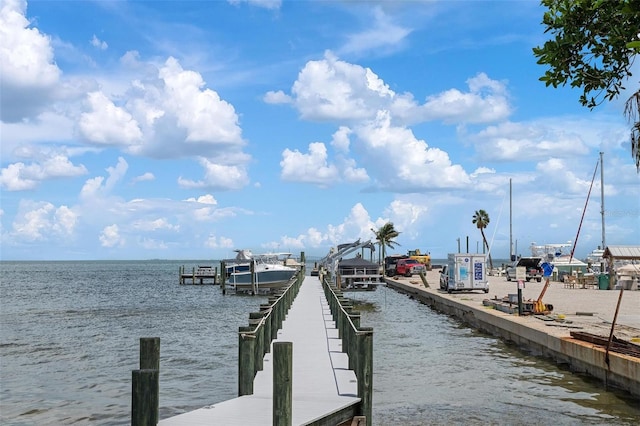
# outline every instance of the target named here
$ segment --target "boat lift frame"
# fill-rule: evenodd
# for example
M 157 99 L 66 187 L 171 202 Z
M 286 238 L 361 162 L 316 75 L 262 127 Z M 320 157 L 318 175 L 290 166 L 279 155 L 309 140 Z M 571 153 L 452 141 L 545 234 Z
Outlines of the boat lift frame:
M 320 265 L 329 271 L 332 280 L 335 285 L 337 285 L 337 276 L 338 264 L 342 258 L 351 253 L 362 248 L 368 248 L 373 251 L 375 251 L 375 244 L 370 240 L 363 242 L 359 239 L 352 243 L 342 244 L 338 246 L 339 248 L 335 251 L 330 253 L 319 261 Z

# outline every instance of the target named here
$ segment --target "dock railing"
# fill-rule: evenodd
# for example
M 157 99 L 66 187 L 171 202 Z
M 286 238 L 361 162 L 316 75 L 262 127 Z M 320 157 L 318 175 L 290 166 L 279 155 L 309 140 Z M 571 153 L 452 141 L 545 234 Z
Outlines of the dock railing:
M 287 287 L 269 296 L 268 304 L 261 304 L 259 312 L 249 313 L 249 327 L 239 327 L 239 371 L 238 396 L 253 394 L 253 383 L 256 373 L 263 368 L 263 356 L 269 352 L 271 343 L 277 336 L 277 332 L 281 327 L 287 313 L 297 294 L 304 279 L 304 267 L 294 277 Z M 159 419 L 159 381 L 160 337 L 140 338 L 140 369 L 132 371 L 132 401 L 131 426 L 137 426 L 156 425 Z
M 354 371 L 357 379 L 357 395 L 361 400 L 358 410 L 358 415 L 366 418 L 367 426 L 372 426 L 373 354 L 373 327 L 360 327 L 360 313 L 354 310 L 351 301 L 345 298 L 342 293 L 327 277 L 323 275 L 322 284 L 325 295 L 338 331 L 339 336 L 342 340 L 342 351 L 348 355 L 349 369 Z
M 253 383 L 257 372 L 263 369 L 263 356 L 270 351 L 271 342 L 277 338 L 277 332 L 282 326 L 283 321 L 297 294 L 304 279 L 304 267 L 294 277 L 287 287 L 269 296 L 268 303 L 260 305 L 260 311 L 249 313 L 249 325 L 239 327 L 239 345 L 238 396 L 249 395 L 253 394 Z

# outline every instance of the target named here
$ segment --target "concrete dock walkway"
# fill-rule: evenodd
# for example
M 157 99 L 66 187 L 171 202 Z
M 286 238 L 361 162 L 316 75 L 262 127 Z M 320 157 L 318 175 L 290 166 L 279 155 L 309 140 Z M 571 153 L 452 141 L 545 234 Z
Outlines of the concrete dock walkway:
M 293 390 L 292 419 L 294 425 L 312 424 L 328 415 L 358 404 L 356 376 L 353 371 L 348 369 L 348 359 L 346 354 L 342 353 L 342 344 L 318 277 L 305 277 L 298 293 L 274 342 L 293 342 L 293 359 L 292 386 Z M 232 426 L 271 425 L 273 408 L 273 388 L 272 351 L 264 355 L 264 369 L 258 372 L 254 380 L 254 393 L 218 403 L 160 421 L 159 425 L 165 426 L 218 425 Z

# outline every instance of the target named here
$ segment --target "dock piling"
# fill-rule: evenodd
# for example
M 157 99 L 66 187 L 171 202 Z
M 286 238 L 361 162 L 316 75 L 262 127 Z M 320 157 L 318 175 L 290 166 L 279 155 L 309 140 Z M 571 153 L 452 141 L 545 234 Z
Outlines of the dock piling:
M 372 402 L 373 386 L 372 382 L 373 376 L 373 327 L 360 327 L 358 337 L 358 351 L 356 366 L 356 372 L 358 391 L 358 395 L 361 399 L 360 410 L 360 415 L 365 417 L 367 426 L 372 426 Z
M 274 354 L 273 377 L 273 416 L 272 425 L 277 426 L 292 426 L 292 372 L 293 346 L 293 342 L 274 342 L 273 347 Z
M 159 391 L 158 386 L 158 370 L 145 369 L 141 370 L 132 370 L 132 403 L 131 426 L 145 426 L 156 425 L 158 422 L 158 409 L 159 405 L 158 396 Z
M 252 333 L 255 327 L 249 326 L 241 326 L 239 329 L 239 363 L 238 386 L 238 396 L 249 395 L 253 394 L 253 383 L 256 371 L 255 368 L 255 356 L 256 336 Z
M 132 403 L 131 426 L 140 426 L 157 425 L 159 417 L 159 376 L 160 354 L 160 337 L 154 337 L 152 338 L 140 338 L 139 367 L 141 369 L 132 371 Z

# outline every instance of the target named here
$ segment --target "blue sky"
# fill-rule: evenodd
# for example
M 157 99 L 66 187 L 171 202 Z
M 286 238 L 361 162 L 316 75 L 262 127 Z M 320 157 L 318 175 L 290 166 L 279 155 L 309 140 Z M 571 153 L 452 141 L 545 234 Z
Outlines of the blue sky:
M 391 220 L 399 232 L 397 253 L 419 248 L 437 259 L 457 250 L 458 237 L 475 252 L 482 237 L 471 221 L 475 210 L 486 209 L 491 219 L 485 231 L 495 258 L 509 257 L 510 225 L 509 181 L 513 184 L 511 234 L 518 253 L 527 254 L 529 245 L 575 241 L 600 151 L 604 153 L 606 244 L 638 244 L 640 240 L 640 179 L 630 155 L 629 126 L 623 116 L 624 101 L 639 85 L 631 80 L 621 98 L 591 111 L 578 104 L 579 89 L 546 87 L 538 79 L 546 69 L 537 64 L 531 50 L 546 40 L 541 21 L 544 10 L 535 1 L 221 1 L 38 1 L 0 0 L 1 142 L 1 256 L 3 260 L 165 259 L 215 259 L 233 256 L 233 249 L 248 248 L 255 252 L 286 251 L 320 257 L 336 244 L 373 238 L 372 230 Z M 575 256 L 584 257 L 602 241 L 599 169 L 576 244 Z

